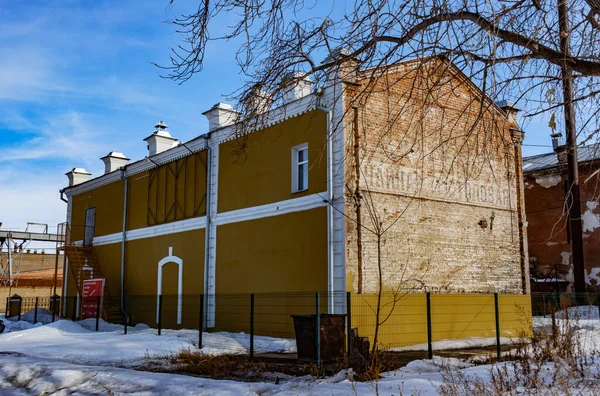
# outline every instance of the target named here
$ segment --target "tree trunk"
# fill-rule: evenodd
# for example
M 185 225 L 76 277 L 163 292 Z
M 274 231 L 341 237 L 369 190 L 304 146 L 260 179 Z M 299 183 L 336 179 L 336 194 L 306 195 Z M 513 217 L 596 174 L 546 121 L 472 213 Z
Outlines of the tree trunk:
M 377 350 L 378 340 L 378 336 L 380 324 L 380 317 L 381 303 L 383 292 L 382 269 L 381 244 L 381 232 L 382 231 L 378 230 L 377 237 L 377 253 L 378 275 L 378 293 L 377 297 L 376 318 L 375 328 L 373 341 L 372 352 L 373 359 L 375 359 L 375 354 Z
M 567 145 L 567 160 L 568 174 L 567 178 L 569 191 L 567 203 L 569 207 L 569 218 L 571 234 L 571 244 L 574 274 L 574 284 L 575 292 L 583 294 L 586 290 L 582 228 L 580 201 L 580 196 L 576 132 L 575 115 L 573 100 L 573 76 L 571 66 L 565 61 L 561 67 L 563 83 L 564 116 Z M 559 30 L 560 50 L 566 56 L 570 55 L 570 33 L 568 17 L 568 7 L 567 0 L 558 0 Z
M 360 139 L 359 131 L 358 108 L 354 106 L 354 151 L 355 173 L 355 186 L 354 197 L 356 209 L 356 221 L 357 253 L 357 293 L 362 293 L 363 287 L 363 269 L 362 236 L 361 202 L 360 179 L 360 151 L 359 153 L 360 146 L 359 137 Z

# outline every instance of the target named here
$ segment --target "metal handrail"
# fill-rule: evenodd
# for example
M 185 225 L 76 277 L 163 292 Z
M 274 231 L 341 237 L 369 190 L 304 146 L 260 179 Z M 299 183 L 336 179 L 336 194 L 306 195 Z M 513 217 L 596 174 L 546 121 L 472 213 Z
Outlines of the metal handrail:
M 83 255 L 81 249 L 86 247 L 77 245 L 76 241 L 72 241 L 71 237 L 72 233 L 72 227 L 69 223 L 65 222 L 58 225 L 60 228 L 59 235 L 61 231 L 65 236 L 65 245 L 63 245 L 65 252 L 64 256 L 64 260 L 66 260 L 68 256 L 66 252 L 67 248 L 68 248 L 75 252 L 75 256 L 77 257 L 77 261 L 81 263 Z M 95 258 L 94 261 L 98 264 L 94 266 L 93 269 L 100 278 L 104 278 L 101 267 L 100 267 L 98 262 Z M 105 285 L 104 297 L 107 301 L 109 306 L 113 306 L 114 305 Z M 83 280 L 79 279 L 81 283 L 77 282 L 76 283 L 80 293 L 82 293 L 83 287 Z M 103 308 L 105 316 L 107 314 L 106 305 Z M 73 276 L 76 277 L 75 273 L 72 266 L 70 266 L 71 271 L 73 271 Z M 89 254 L 95 257 L 93 249 Z

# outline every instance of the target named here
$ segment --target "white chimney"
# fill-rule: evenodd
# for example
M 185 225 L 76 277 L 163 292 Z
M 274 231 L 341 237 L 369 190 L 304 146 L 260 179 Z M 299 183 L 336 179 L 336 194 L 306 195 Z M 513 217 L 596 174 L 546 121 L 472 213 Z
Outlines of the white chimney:
M 220 102 L 216 104 L 209 110 L 201 113 L 206 116 L 209 122 L 209 132 L 214 130 L 228 126 L 233 124 L 238 121 L 239 113 L 235 111 L 231 105 Z
M 167 129 L 167 125 L 160 121 L 155 126 L 155 132 L 151 135 L 144 139 L 148 144 L 148 148 L 149 156 L 153 156 L 176 146 L 177 142 L 176 138 L 172 137 Z
M 68 176 L 69 182 L 69 187 L 88 181 L 92 173 L 88 173 L 84 168 L 73 168 L 70 172 L 66 173 L 67 178 Z
M 302 77 L 305 75 L 300 72 L 293 72 L 288 74 L 283 78 L 281 83 L 283 90 L 283 100 L 284 104 L 286 104 L 311 94 L 312 82 L 309 76 Z
M 351 56 L 352 52 L 348 48 L 342 47 L 338 47 L 333 49 L 329 55 L 320 64 L 331 64 L 331 67 L 327 71 L 327 81 L 332 82 L 339 78 L 340 78 L 344 81 L 355 82 L 359 71 L 360 61 L 358 58 Z
M 105 166 L 105 174 L 112 172 L 118 169 L 127 164 L 130 158 L 126 158 L 123 153 L 112 151 L 107 155 L 101 158 L 100 159 L 104 162 Z
M 517 115 L 520 110 L 521 109 L 517 108 L 514 102 L 509 100 L 501 100 L 496 102 L 496 105 L 502 109 L 507 115 L 510 121 L 511 121 L 515 124 L 517 124 Z
M 261 89 L 254 89 L 249 95 L 246 99 L 244 104 L 248 111 L 253 115 L 258 115 L 266 113 L 270 108 L 273 101 L 271 97 L 265 90 Z

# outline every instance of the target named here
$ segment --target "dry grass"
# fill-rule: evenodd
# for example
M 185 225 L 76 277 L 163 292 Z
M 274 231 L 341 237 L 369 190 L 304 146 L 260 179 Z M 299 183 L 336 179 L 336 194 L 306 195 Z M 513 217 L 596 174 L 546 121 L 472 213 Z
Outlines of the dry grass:
M 139 370 L 155 372 L 162 372 L 196 376 L 215 379 L 226 379 L 249 382 L 278 382 L 290 377 L 296 377 L 309 375 L 316 378 L 321 378 L 332 375 L 349 368 L 347 359 L 325 363 L 318 367 L 313 363 L 297 361 L 278 361 L 278 359 L 265 359 L 258 357 L 252 361 L 245 355 L 224 355 L 216 356 L 206 355 L 189 350 L 182 350 L 179 354 L 171 355 L 147 357 L 150 363 L 135 368 Z M 379 352 L 376 359 L 368 365 L 365 371 L 355 374 L 354 379 L 358 381 L 371 381 L 376 378 L 380 378 L 380 373 L 397 369 L 407 364 L 408 360 L 399 353 L 389 352 Z
M 488 372 L 489 380 L 467 375 L 464 371 L 447 369 L 442 373 L 443 383 L 438 389 L 439 394 L 446 396 L 486 396 L 528 394 L 559 395 L 600 395 L 600 377 L 590 371 L 590 367 L 600 363 L 600 356 L 597 351 L 585 349 L 577 337 L 577 320 L 568 317 L 558 323 L 554 322 L 551 329 L 537 329 L 528 343 L 523 342 L 520 346 L 503 356 L 501 361 L 491 367 Z M 492 363 L 497 359 L 488 359 L 475 362 L 481 364 Z M 569 303 L 564 300 L 559 308 L 567 310 Z
M 196 376 L 217 379 L 229 379 L 248 382 L 265 381 L 272 381 L 276 382 L 287 377 L 295 377 L 309 375 L 315 377 L 322 377 L 334 374 L 345 368 L 345 362 L 333 362 L 318 367 L 313 363 L 304 363 L 293 361 L 277 361 L 277 359 L 265 359 L 257 358 L 252 361 L 246 355 L 222 355 L 216 356 L 206 355 L 188 350 L 183 350 L 178 354 L 151 358 L 152 362 L 135 369 L 157 372 L 164 372 Z

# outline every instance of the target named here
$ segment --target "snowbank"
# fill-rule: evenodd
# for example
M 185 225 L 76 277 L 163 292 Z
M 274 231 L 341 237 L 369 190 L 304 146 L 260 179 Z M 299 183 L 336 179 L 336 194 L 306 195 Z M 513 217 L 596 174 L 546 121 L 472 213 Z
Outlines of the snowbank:
M 596 306 L 573 306 L 555 313 L 555 318 L 560 319 L 583 320 L 600 320 L 599 308 Z M 546 317 L 550 319 L 551 315 L 548 315 Z
M 0 336 L 0 352 L 18 352 L 26 355 L 43 357 L 82 363 L 97 364 L 135 362 L 144 359 L 150 355 L 163 355 L 176 353 L 185 348 L 194 348 L 193 344 L 187 340 L 167 335 L 159 337 L 153 334 L 141 332 L 125 335 L 115 332 L 106 332 L 98 333 L 88 330 L 76 323 L 64 319 L 50 324 L 10 333 Z
M 53 315 L 51 311 L 42 308 L 37 308 L 37 318 L 35 314 L 36 309 L 25 312 L 21 314 L 21 321 L 26 321 L 34 324 L 34 319 L 36 319 L 36 323 L 48 324 L 53 322 Z M 55 321 L 61 319 L 57 313 L 54 317 Z M 18 317 L 12 317 L 11 320 L 16 320 Z
M 5 329 L 3 334 L 30 329 L 36 327 L 42 326 L 42 324 L 41 323 L 33 324 L 29 322 L 25 321 L 13 321 L 4 319 Z
M 128 335 L 123 334 L 123 326 L 108 323 L 102 320 L 99 321 L 99 332 L 95 331 L 96 319 L 87 319 L 79 322 L 61 320 L 45 325 L 39 323 L 35 325 L 24 321 L 15 322 L 5 319 L 6 333 L 0 336 L 0 352 L 16 352 L 30 356 L 36 356 L 86 364 L 103 364 L 136 365 L 153 357 L 176 354 L 183 350 L 197 351 L 198 330 L 163 330 L 162 335 L 158 336 L 156 330 L 142 324 L 128 328 Z M 233 334 L 222 332 L 220 333 L 203 333 L 203 347 L 200 352 L 211 355 L 234 354 L 245 354 L 249 352 L 249 335 L 242 333 Z M 256 352 L 295 352 L 296 348 L 294 340 L 255 336 Z

